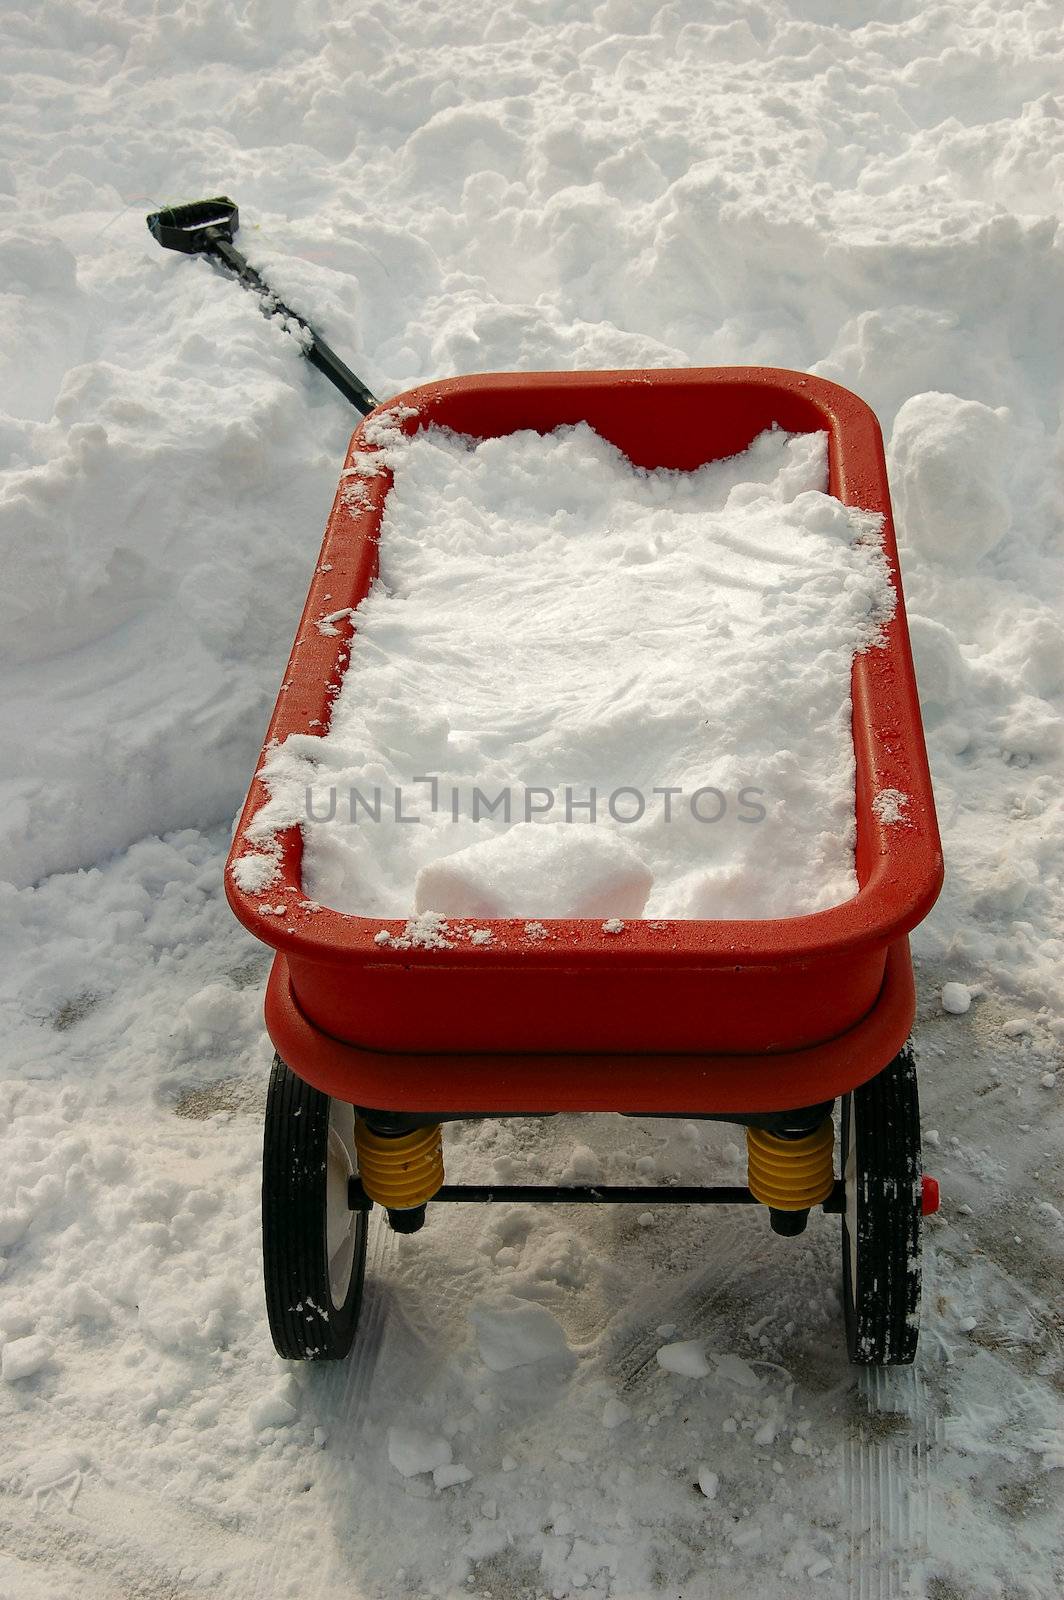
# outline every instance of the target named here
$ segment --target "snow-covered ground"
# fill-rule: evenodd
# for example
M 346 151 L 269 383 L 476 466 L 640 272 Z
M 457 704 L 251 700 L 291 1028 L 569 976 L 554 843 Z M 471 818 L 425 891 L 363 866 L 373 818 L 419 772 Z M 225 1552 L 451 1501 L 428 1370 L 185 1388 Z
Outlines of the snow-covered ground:
M 1063 1224 L 1060 1048 L 1064 1030 L 1064 652 L 1060 469 L 1064 14 L 1059 4 L 812 0 L 408 0 L 408 4 L 67 0 L 0 16 L 4 140 L 0 146 L 0 593 L 4 1074 L 0 1103 L 0 1596 L 8 1600 L 415 1596 L 906 1597 L 910 1600 L 1054 1600 L 1064 1589 L 1059 1510 L 1064 1444 Z M 851 385 L 878 410 L 885 432 L 949 874 L 943 898 L 917 939 L 926 1160 L 945 1196 L 929 1239 L 922 1349 L 916 1370 L 865 1381 L 845 1365 L 837 1297 L 838 1220 L 821 1217 L 795 1246 L 748 1212 L 446 1211 L 410 1240 L 375 1233 L 360 1358 L 341 1369 L 285 1370 L 268 1345 L 257 1260 L 258 1140 L 268 1050 L 259 1015 L 267 957 L 230 919 L 220 887 L 228 830 L 256 757 L 354 419 L 246 294 L 151 243 L 142 216 L 152 205 L 224 191 L 241 202 L 243 247 L 382 395 L 440 374 L 487 369 L 766 362 L 810 370 Z M 456 1129 L 449 1139 L 452 1175 L 740 1176 L 735 1130 L 603 1118 Z M 500 1295 L 545 1309 L 560 1325 L 541 1360 L 498 1371 Z M 707 1353 L 702 1377 L 662 1368 L 658 1346 L 695 1339 Z M 448 1456 L 471 1475 L 401 1472 Z

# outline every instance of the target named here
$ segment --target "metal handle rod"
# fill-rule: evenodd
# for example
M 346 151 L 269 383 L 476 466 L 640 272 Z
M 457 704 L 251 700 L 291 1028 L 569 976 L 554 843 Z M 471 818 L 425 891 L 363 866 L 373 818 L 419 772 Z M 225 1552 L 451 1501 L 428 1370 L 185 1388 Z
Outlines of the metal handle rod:
M 303 318 L 280 300 L 276 294 L 220 229 L 208 228 L 203 234 L 209 253 L 217 257 L 239 278 L 266 302 L 264 309 L 267 315 L 279 315 L 299 328 L 305 337 L 303 343 L 305 357 L 364 415 L 378 407 L 379 401 L 357 376 Z

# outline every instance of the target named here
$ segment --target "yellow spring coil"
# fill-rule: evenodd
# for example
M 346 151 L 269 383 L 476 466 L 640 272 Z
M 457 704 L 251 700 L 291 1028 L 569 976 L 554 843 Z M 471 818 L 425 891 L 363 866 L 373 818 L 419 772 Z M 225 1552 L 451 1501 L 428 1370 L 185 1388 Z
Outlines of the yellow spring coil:
M 355 1118 L 355 1143 L 360 1177 L 364 1191 L 375 1202 L 389 1209 L 409 1209 L 429 1201 L 443 1184 L 444 1172 L 441 1128 L 439 1124 L 431 1125 L 397 1137 L 382 1137 L 373 1133 L 360 1118 Z
M 803 1210 L 819 1204 L 828 1197 L 834 1187 L 833 1156 L 834 1129 L 830 1117 L 813 1133 L 800 1139 L 785 1139 L 758 1128 L 747 1128 L 748 1172 L 748 1187 L 757 1200 L 775 1209 L 787 1211 Z

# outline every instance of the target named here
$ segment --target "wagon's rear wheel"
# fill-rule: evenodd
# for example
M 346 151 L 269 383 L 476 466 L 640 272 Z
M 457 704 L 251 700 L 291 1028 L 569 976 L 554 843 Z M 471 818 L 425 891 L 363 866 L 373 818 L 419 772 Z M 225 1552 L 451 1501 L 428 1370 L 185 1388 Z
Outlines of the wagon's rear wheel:
M 348 1204 L 348 1180 L 355 1173 L 354 1107 L 332 1099 L 302 1081 L 276 1056 L 268 1089 L 264 1135 L 262 1197 L 264 1278 L 270 1330 L 277 1352 L 286 1359 L 338 1360 L 346 1356 L 353 1342 L 362 1296 L 367 1226 L 366 1211 L 352 1211 Z
M 842 1099 L 842 1153 L 845 1206 L 842 1220 L 843 1306 L 850 1361 L 865 1365 L 909 1364 L 915 1357 L 919 1332 L 921 1211 L 920 1132 L 916 1069 L 910 1044 L 880 1074 Z

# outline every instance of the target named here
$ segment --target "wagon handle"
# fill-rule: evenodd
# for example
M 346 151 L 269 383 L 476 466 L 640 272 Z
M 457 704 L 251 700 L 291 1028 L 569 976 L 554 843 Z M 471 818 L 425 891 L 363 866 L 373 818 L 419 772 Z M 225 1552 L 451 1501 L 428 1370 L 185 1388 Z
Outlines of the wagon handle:
M 220 196 L 156 211 L 145 218 L 150 231 L 160 246 L 190 254 L 203 254 L 221 264 L 246 287 L 260 296 L 264 316 L 277 316 L 298 341 L 307 360 L 322 373 L 359 412 L 366 415 L 380 403 L 356 375 L 300 315 L 284 304 L 231 241 L 239 226 L 238 206 L 226 196 Z

